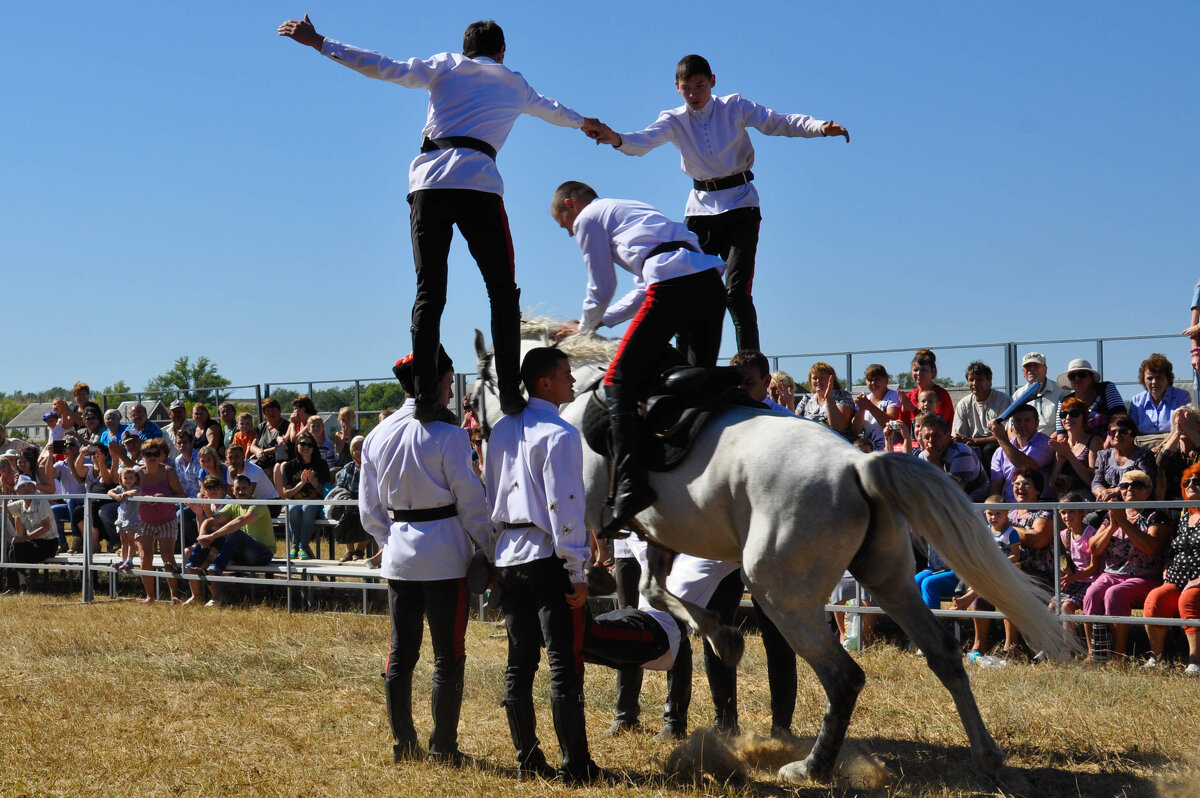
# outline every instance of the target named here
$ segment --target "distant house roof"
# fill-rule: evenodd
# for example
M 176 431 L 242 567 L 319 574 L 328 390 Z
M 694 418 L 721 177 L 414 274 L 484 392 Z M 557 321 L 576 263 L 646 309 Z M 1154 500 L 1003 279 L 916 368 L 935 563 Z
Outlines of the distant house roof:
M 165 422 L 169 421 L 168 407 L 158 400 L 149 400 L 140 402 L 146 408 L 149 420 L 156 422 Z M 116 408 L 121 414 L 122 421 L 126 423 L 130 422 L 129 412 L 134 405 L 138 404 L 138 401 L 124 401 Z
M 42 415 L 52 409 L 52 402 L 36 402 L 28 405 L 10 421 L 5 424 L 5 428 L 15 428 L 32 429 L 45 427 Z

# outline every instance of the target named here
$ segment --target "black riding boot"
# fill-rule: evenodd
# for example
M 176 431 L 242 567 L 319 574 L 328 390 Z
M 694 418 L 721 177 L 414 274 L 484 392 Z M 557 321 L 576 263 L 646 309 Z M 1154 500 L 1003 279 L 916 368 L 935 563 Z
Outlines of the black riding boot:
M 421 755 L 413 723 L 411 707 L 412 683 L 412 674 L 402 674 L 392 677 L 385 676 L 385 698 L 388 717 L 395 743 L 393 750 L 394 762 L 416 759 Z
M 593 781 L 600 777 L 601 772 L 597 765 L 591 760 L 587 741 L 583 697 L 580 695 L 574 698 L 551 698 L 551 704 L 553 721 L 562 756 L 561 764 L 557 772 L 559 779 L 568 783 L 585 783 Z
M 530 774 L 545 779 L 553 779 L 557 773 L 548 763 L 536 736 L 536 718 L 531 701 L 505 700 L 504 705 L 512 739 L 515 748 L 520 778 Z
M 460 756 L 457 745 L 457 734 L 462 698 L 465 659 L 458 662 L 451 672 L 449 683 L 441 683 L 435 678 L 431 693 L 431 706 L 433 718 L 433 728 L 429 743 L 429 753 L 431 758 L 442 760 L 454 760 L 456 764 Z
M 601 538 L 628 538 L 628 533 L 624 531 L 637 513 L 652 505 L 656 499 L 656 495 L 649 485 L 647 472 L 641 458 L 640 437 L 642 430 L 642 418 L 635 412 L 613 412 L 611 416 L 611 429 L 612 455 L 616 468 L 613 492 L 613 512 L 611 518 L 597 536 Z
M 663 712 L 664 722 L 663 729 L 654 739 L 660 742 L 665 742 L 684 739 L 687 733 L 687 718 L 691 699 L 692 681 L 692 652 L 686 629 L 681 639 L 675 663 L 667 674 L 667 699 Z
M 739 734 L 737 696 L 737 677 L 736 670 L 727 666 L 715 653 L 706 640 L 704 646 L 704 659 L 714 706 L 714 729 L 732 735 Z

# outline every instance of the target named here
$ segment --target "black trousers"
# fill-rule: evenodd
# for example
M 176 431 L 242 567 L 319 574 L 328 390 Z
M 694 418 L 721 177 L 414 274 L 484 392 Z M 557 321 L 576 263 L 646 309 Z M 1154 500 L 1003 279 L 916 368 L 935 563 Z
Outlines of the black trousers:
M 795 653 L 756 601 L 752 598 L 766 655 L 773 729 L 790 730 L 797 697 L 797 665 Z M 736 670 L 726 667 L 705 639 L 704 656 L 706 672 L 713 698 L 716 725 L 731 729 L 738 726 Z M 744 590 L 740 569 L 724 579 L 708 604 L 708 608 L 719 613 L 722 624 L 732 624 Z
M 618 722 L 634 725 L 640 721 L 640 692 L 643 680 L 643 671 L 639 664 L 619 670 L 617 676 L 617 689 L 615 715 L 614 719 Z M 641 569 L 636 557 L 623 557 L 615 559 L 612 571 L 617 587 L 616 595 L 619 609 L 636 609 L 639 602 L 639 585 Z
M 428 620 L 434 657 L 432 683 L 435 719 L 430 745 L 431 751 L 450 752 L 456 750 L 458 709 L 461 705 L 462 682 L 462 664 L 465 660 L 465 635 L 468 613 L 468 591 L 465 578 L 427 581 L 388 580 L 388 594 L 391 631 L 391 640 L 385 678 L 389 682 L 398 681 L 410 684 L 413 672 L 419 659 L 425 619 Z M 411 707 L 396 708 L 411 719 Z M 445 705 L 439 718 L 439 699 Z
M 741 208 L 710 216 L 690 216 L 685 219 L 688 228 L 698 236 L 704 253 L 720 256 L 726 263 L 725 281 L 726 287 L 725 305 L 729 310 L 735 330 L 738 351 L 761 349 L 758 328 L 757 315 L 752 296 L 753 282 L 761 216 L 759 208 Z
M 498 577 L 503 591 L 501 603 L 506 622 L 508 641 L 508 658 L 505 677 L 505 702 L 511 717 L 519 716 L 521 729 L 512 728 L 519 763 L 527 762 L 537 746 L 536 728 L 523 728 L 534 723 L 532 686 L 540 659 L 540 647 L 544 639 L 550 672 L 551 708 L 570 707 L 570 716 L 582 719 L 583 696 L 585 607 L 574 609 L 567 604 L 566 595 L 570 590 L 569 578 L 560 557 L 547 557 L 530 562 L 499 568 Z M 562 770 L 570 771 L 586 767 L 590 757 L 583 729 L 558 728 L 559 718 L 565 714 L 555 710 L 556 733 L 562 750 Z
M 616 669 L 623 674 L 625 669 L 635 666 L 640 673 L 642 664 L 658 659 L 669 650 L 669 638 L 659 623 L 646 613 L 635 609 L 618 609 L 587 620 L 583 639 L 583 653 L 586 661 Z
M 719 353 L 723 315 L 723 289 L 717 270 L 710 270 L 667 280 L 649 286 L 642 304 L 628 327 L 605 377 L 611 411 L 616 414 L 632 414 L 654 374 L 651 366 L 674 335 L 684 356 L 692 366 L 714 366 Z
M 501 396 L 519 395 L 520 322 L 519 293 L 515 280 L 515 261 L 507 217 L 501 196 L 486 192 L 456 189 L 424 189 L 409 195 L 411 233 L 417 282 L 417 290 L 412 312 L 412 342 L 414 377 L 417 401 L 424 404 L 436 403 L 438 395 L 437 365 L 441 317 L 446 301 L 449 253 L 454 227 L 458 226 L 483 277 L 491 306 L 491 328 L 495 368 Z

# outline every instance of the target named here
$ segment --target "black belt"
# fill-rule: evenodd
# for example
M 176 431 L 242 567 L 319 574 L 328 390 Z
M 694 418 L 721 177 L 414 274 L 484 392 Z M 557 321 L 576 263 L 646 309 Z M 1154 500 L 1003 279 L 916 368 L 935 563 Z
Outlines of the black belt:
M 482 140 L 467 136 L 447 136 L 435 138 L 424 138 L 420 149 L 421 153 L 454 148 L 463 148 L 475 150 L 489 156 L 494 162 L 497 155 L 496 149 L 488 143 Z
M 707 180 L 693 180 L 694 190 L 712 192 L 747 184 L 755 179 L 752 171 L 748 170 L 740 173 L 724 177 Z
M 502 522 L 502 528 L 508 530 L 516 530 L 530 528 L 537 528 L 537 525 L 532 522 L 522 522 L 518 523 Z
M 696 250 L 694 246 L 688 242 L 684 241 L 672 241 L 662 243 L 655 247 L 645 256 L 644 260 L 648 260 L 656 256 L 683 249 L 695 252 Z
M 439 520 L 457 516 L 457 508 L 455 504 L 431 508 L 406 510 L 390 509 L 390 513 L 394 521 L 410 523 Z

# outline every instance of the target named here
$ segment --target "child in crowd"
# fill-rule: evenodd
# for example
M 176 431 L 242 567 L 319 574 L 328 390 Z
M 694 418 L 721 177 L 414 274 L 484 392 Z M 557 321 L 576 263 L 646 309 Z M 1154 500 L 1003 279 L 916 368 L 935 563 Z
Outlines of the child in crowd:
M 43 414 L 43 420 L 48 429 L 47 440 L 51 447 L 55 461 L 62 461 L 65 457 L 65 443 L 66 431 L 60 420 L 59 413 L 52 409 Z
M 998 508 L 984 511 L 990 533 L 997 544 L 1012 563 L 1019 564 L 1020 556 L 1020 535 L 1009 523 L 1008 510 Z M 976 593 L 973 588 L 969 588 L 964 594 L 954 600 L 955 609 L 964 610 L 969 607 L 974 610 L 983 612 L 994 611 L 996 607 Z M 972 648 L 973 652 L 984 653 L 991 622 L 990 618 L 979 618 L 974 620 L 975 640 Z M 1008 618 L 1004 619 L 1005 637 L 1004 651 L 1008 653 L 1015 649 L 1017 631 L 1015 626 Z M 1005 499 L 1002 495 L 994 494 L 985 499 L 987 504 L 1003 503 Z
M 232 444 L 242 446 L 244 451 L 250 452 L 252 446 L 256 444 L 257 440 L 257 432 L 255 428 L 253 416 L 249 412 L 245 412 L 237 415 L 237 428 L 232 439 Z
M 908 454 L 914 454 L 920 451 L 920 435 L 921 431 L 918 419 L 926 413 L 936 412 L 940 399 L 939 395 L 931 389 L 922 391 L 918 394 L 917 403 L 917 412 L 911 421 L 900 420 L 889 423 L 885 429 L 885 449 Z
M 115 525 L 120 538 L 120 559 L 114 568 L 128 572 L 132 570 L 135 551 L 135 539 L 139 523 L 136 509 L 126 499 L 139 494 L 139 473 L 136 468 L 126 468 L 120 473 L 121 484 L 107 491 L 109 498 L 119 503 Z
M 307 420 L 307 428 L 316 441 L 318 452 L 332 473 L 337 470 L 337 455 L 333 441 L 327 437 L 324 421 L 320 416 L 314 415 Z
M 1058 510 L 1063 527 L 1060 531 L 1061 544 L 1067 555 L 1067 572 L 1062 575 L 1060 585 L 1063 614 L 1075 614 L 1081 611 L 1085 593 L 1096 577 L 1089 573 L 1091 564 L 1090 541 L 1096 531 L 1095 527 L 1085 524 L 1084 518 L 1088 513 L 1087 508 L 1075 509 L 1065 508 Z M 1082 495 L 1076 492 L 1068 492 L 1060 498 L 1063 503 L 1084 501 Z M 1084 630 L 1089 656 L 1092 652 L 1092 624 L 1084 623 Z M 1055 600 L 1051 599 L 1048 606 L 1051 611 L 1058 610 Z M 1071 624 L 1064 622 L 1064 627 L 1070 632 Z

